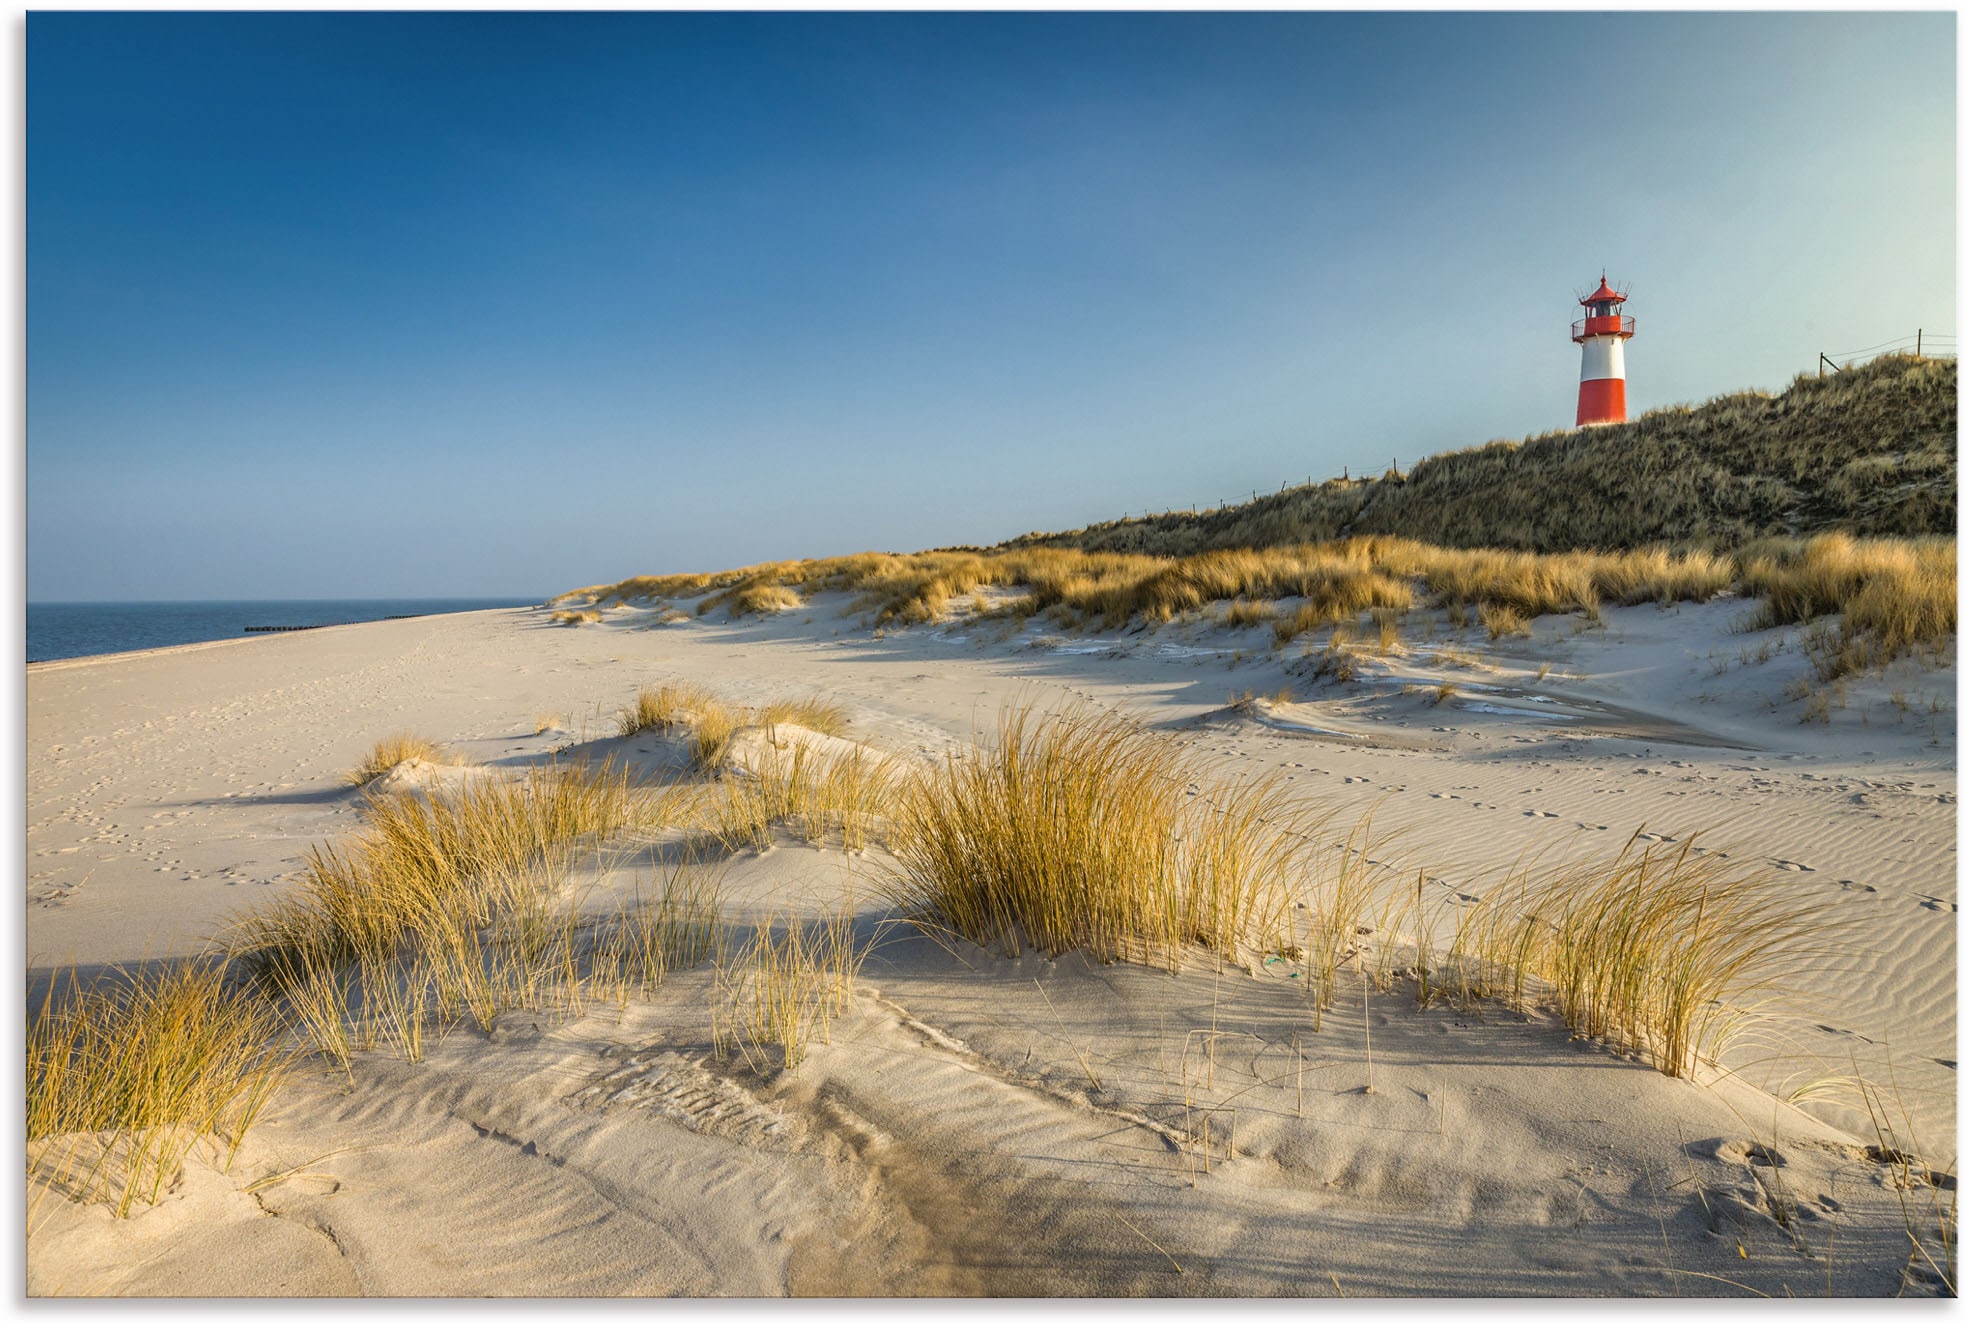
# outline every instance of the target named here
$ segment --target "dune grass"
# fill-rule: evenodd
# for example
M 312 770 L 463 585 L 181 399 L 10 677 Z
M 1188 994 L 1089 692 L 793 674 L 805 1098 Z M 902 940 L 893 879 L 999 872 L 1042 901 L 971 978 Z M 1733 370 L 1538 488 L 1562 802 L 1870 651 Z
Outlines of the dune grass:
M 1953 539 L 1859 539 L 1831 534 L 1807 540 L 1763 539 L 1735 554 L 1651 546 L 1619 551 L 1538 552 L 1443 547 L 1385 535 L 1273 548 L 1214 550 L 1176 559 L 1036 546 L 1005 551 L 872 554 L 746 568 L 705 579 L 728 584 L 719 597 L 704 599 L 700 611 L 747 593 L 853 591 L 852 611 L 870 613 L 879 626 L 929 621 L 947 614 L 951 599 L 990 584 L 1024 591 L 1022 596 L 983 615 L 1049 614 L 1065 626 L 1115 628 L 1135 619 L 1162 623 L 1221 601 L 1227 626 L 1270 623 L 1279 647 L 1315 630 L 1371 624 L 1384 653 L 1394 645 L 1401 615 L 1422 606 L 1443 609 L 1457 626 L 1478 619 L 1492 638 L 1526 633 L 1530 620 L 1572 612 L 1598 622 L 1605 604 L 1703 602 L 1732 589 L 1766 599 L 1753 618 L 1758 626 L 1794 623 L 1833 613 L 1843 616 L 1837 641 L 1813 657 L 1827 680 L 1949 642 L 1955 630 Z M 627 594 L 635 580 L 587 593 Z
M 854 593 L 850 610 L 883 627 L 939 620 L 987 587 L 1021 592 L 980 614 L 1018 619 L 1046 613 L 1066 627 L 1164 621 L 1221 601 L 1233 626 L 1271 619 L 1279 645 L 1377 609 L 1443 608 L 1459 626 L 1487 607 L 1493 622 L 1575 612 L 1596 620 L 1604 604 L 1703 602 L 1731 588 L 1772 597 L 1771 621 L 1798 621 L 1833 611 L 1850 616 L 1837 642 L 1813 660 L 1828 678 L 1892 660 L 1953 632 L 1956 370 L 1954 363 L 1890 356 L 1828 379 L 1801 378 L 1779 397 L 1753 392 L 1652 412 L 1633 422 L 1445 453 L 1379 479 L 1330 481 L 1200 515 L 1181 512 L 1020 538 L 1000 546 L 778 562 L 707 574 L 643 576 L 569 592 L 553 601 L 595 604 L 700 597 L 699 613 L 727 605 L 734 615 L 786 608 L 819 591 Z M 1813 553 L 1789 535 L 1798 528 L 1833 538 Z
M 665 730 L 692 725 L 700 712 L 716 703 L 715 697 L 703 687 L 687 683 L 667 683 L 659 686 L 642 688 L 632 702 L 617 714 L 617 734 L 626 738 L 647 730 Z
M 568 609 L 552 612 L 550 619 L 554 624 L 571 627 L 599 623 L 602 619 L 601 613 L 595 610 L 579 609 Z
M 700 799 L 696 821 L 728 850 L 769 848 L 775 829 L 783 824 L 812 845 L 837 839 L 846 851 L 865 850 L 894 809 L 900 778 L 893 763 L 870 751 L 828 756 L 797 743 L 789 754 L 772 747 L 762 758 L 726 775 Z
M 1825 905 L 1798 897 L 1770 876 L 1699 850 L 1695 836 L 1643 844 L 1637 833 L 1610 858 L 1516 871 L 1469 920 L 1468 951 L 1489 969 L 1474 983 L 1521 1008 L 1534 998 L 1548 999 L 1576 1035 L 1643 1053 L 1665 1075 L 1688 1076 L 1700 1059 L 1713 1059 L 1756 998 L 1775 993 L 1808 964 L 1823 959 L 1835 939 Z
M 390 735 L 378 741 L 357 766 L 344 775 L 346 781 L 355 786 L 364 786 L 389 772 L 403 762 L 418 759 L 433 763 L 449 763 L 452 759 L 443 748 L 426 738 L 407 732 Z
M 1891 355 L 1823 379 L 1803 374 L 1781 393 L 1739 392 L 1696 405 L 1664 407 L 1622 424 L 1557 432 L 1438 453 L 1399 473 L 1310 484 L 1215 509 L 1109 521 L 1066 532 L 1027 534 L 1008 548 L 1076 548 L 1092 553 L 1185 557 L 1221 548 L 1260 548 L 1331 541 L 1348 535 L 1417 538 L 1452 548 L 1495 548 L 1546 553 L 1590 547 L 1618 552 L 1663 543 L 1725 551 L 1766 537 L 1843 530 L 1856 536 L 1899 538 L 1954 533 L 1956 521 L 1957 366 L 1954 362 Z
M 611 765 L 553 764 L 508 781 L 480 779 L 424 797 L 373 797 L 364 808 L 365 823 L 347 845 L 311 847 L 300 885 L 279 900 L 249 912 L 230 925 L 225 940 L 228 950 L 255 971 L 337 969 L 370 954 L 390 954 L 401 939 L 437 928 L 472 929 L 487 923 L 495 912 L 523 909 L 542 875 L 549 875 L 575 843 L 601 839 L 629 822 L 630 798 L 625 773 Z
M 808 594 L 830 590 L 856 593 L 849 610 L 870 615 L 879 627 L 936 620 L 949 614 L 951 600 L 988 585 L 1023 591 L 1022 595 L 983 616 L 1050 614 L 1063 625 L 1114 628 L 1136 619 L 1162 623 L 1218 602 L 1227 603 L 1227 623 L 1239 626 L 1271 621 L 1280 645 L 1310 630 L 1357 621 L 1363 613 L 1402 614 L 1426 603 L 1456 609 L 1482 605 L 1507 606 L 1527 616 L 1574 611 L 1596 614 L 1601 602 L 1705 600 L 1733 583 L 1734 562 L 1704 551 L 1672 552 L 1656 546 L 1627 552 L 1544 554 L 1439 548 L 1406 539 L 1378 537 L 1260 549 L 1224 549 L 1176 559 L 1039 547 L 1008 551 L 869 554 L 743 568 L 714 578 L 736 577 L 723 592 L 698 604 L 700 613 L 738 599 L 749 589 Z M 631 592 L 645 578 L 581 592 L 607 599 Z
M 782 583 L 776 583 L 767 578 L 753 576 L 717 595 L 704 599 L 697 608 L 698 615 L 704 615 L 720 607 L 726 608 L 729 618 L 736 619 L 749 615 L 768 615 L 801 607 L 804 601 L 800 594 Z
M 287 1057 L 274 1047 L 281 1026 L 271 1007 L 229 988 L 222 962 L 203 960 L 108 974 L 85 983 L 73 972 L 55 982 L 26 1032 L 26 1133 L 35 1172 L 82 1200 L 104 1200 L 119 1217 L 129 1215 L 138 1203 L 155 1203 L 201 1137 L 224 1143 L 228 1161 L 271 1097 L 287 1068 Z
M 1763 599 L 1747 624 L 1751 630 L 1807 622 L 1837 614 L 1838 627 L 1805 638 L 1805 650 L 1820 680 L 1830 681 L 1924 651 L 1937 651 L 1952 644 L 1957 628 L 1956 545 L 1954 539 L 1869 540 L 1831 533 L 1807 540 L 1769 540 L 1746 552 L 1744 586 Z
M 346 843 L 313 847 L 299 888 L 233 919 L 220 940 L 260 996 L 275 1005 L 316 1050 L 347 1072 L 355 1054 L 382 1046 L 413 1062 L 422 1059 L 429 1031 L 468 1017 L 487 1031 L 510 1008 L 552 1009 L 577 1016 L 600 998 L 623 1002 L 673 969 L 721 951 L 717 874 L 690 858 L 673 865 L 656 893 L 610 912 L 589 915 L 567 880 L 578 851 L 595 850 L 611 835 L 648 817 L 621 771 L 608 765 L 543 766 L 511 781 L 477 781 L 427 797 L 378 798 L 365 806 L 365 823 Z
M 721 1055 L 735 1048 L 754 1072 L 797 1071 L 814 1037 L 827 1039 L 833 1019 L 845 1011 L 868 948 L 855 940 L 849 910 L 843 909 L 821 922 L 772 917 L 762 923 L 731 963 L 718 969 L 714 1038 Z
M 1153 962 L 1177 971 L 1194 944 L 1226 957 L 1279 939 L 1288 884 L 1307 849 L 1301 823 L 1275 778 L 1243 779 L 1213 773 L 1167 738 L 1124 716 L 1079 710 L 1041 715 L 1024 706 L 1005 711 L 994 739 L 915 778 L 902 789 L 891 828 L 895 868 L 884 883 L 889 898 L 925 925 L 1015 956 L 1028 946 L 1050 955 L 1082 948 L 1099 959 Z
M 837 702 L 817 696 L 808 696 L 796 699 L 784 699 L 771 701 L 750 712 L 750 722 L 757 725 L 791 724 L 831 736 L 844 736 L 848 726 L 845 708 Z
M 1223 620 L 1225 626 L 1234 629 L 1260 624 L 1273 620 L 1278 612 L 1274 603 L 1263 601 L 1252 601 L 1240 598 L 1233 602 L 1225 612 Z
M 692 765 L 701 770 L 714 769 L 722 759 L 733 735 L 744 726 L 796 725 L 831 736 L 841 736 L 847 729 L 846 709 L 837 702 L 818 696 L 774 700 L 753 709 L 729 704 L 704 687 L 689 683 L 672 683 L 644 688 L 617 714 L 617 734 L 626 738 L 645 730 L 686 730 L 690 733 Z

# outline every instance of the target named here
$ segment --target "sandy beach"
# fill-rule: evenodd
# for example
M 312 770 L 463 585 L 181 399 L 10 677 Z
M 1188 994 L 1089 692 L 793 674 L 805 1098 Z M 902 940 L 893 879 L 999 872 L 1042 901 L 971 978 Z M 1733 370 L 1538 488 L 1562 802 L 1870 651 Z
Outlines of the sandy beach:
M 1082 955 L 1006 957 L 898 924 L 880 899 L 886 854 L 780 839 L 722 863 L 726 919 L 847 914 L 872 946 L 846 1005 L 795 1072 L 758 1072 L 713 1050 L 714 970 L 678 970 L 650 995 L 565 1016 L 509 1011 L 488 1034 L 465 1021 L 434 1037 L 420 1063 L 377 1047 L 343 1072 L 316 1056 L 301 1061 L 231 1162 L 198 1150 L 161 1200 L 125 1220 L 29 1179 L 29 1294 L 1342 1295 L 1929 1294 L 1956 1163 L 1955 671 L 1904 660 L 1854 679 L 1827 723 L 1800 722 L 1784 688 L 1809 670 L 1796 648 L 1756 649 L 1793 631 L 1741 632 L 1742 600 L 1606 608 L 1603 629 L 1548 615 L 1515 640 L 1414 612 L 1399 644 L 1338 684 L 1215 613 L 1110 633 L 967 619 L 874 632 L 822 594 L 793 611 L 736 621 L 617 607 L 574 629 L 537 610 L 478 611 L 27 669 L 27 947 L 31 998 L 58 967 L 98 968 L 198 953 L 230 918 L 294 888 L 308 850 L 358 826 L 363 796 L 342 777 L 381 736 L 414 730 L 461 761 L 429 778 L 504 775 L 558 757 L 614 758 L 651 780 L 681 769 L 674 735 L 617 736 L 614 715 L 642 686 L 693 681 L 740 705 L 820 695 L 844 708 L 848 738 L 904 762 L 944 760 L 1017 706 L 1127 712 L 1217 767 L 1277 776 L 1342 834 L 1372 813 L 1371 861 L 1386 891 L 1426 894 L 1392 942 L 1453 931 L 1456 916 L 1522 858 L 1603 858 L 1630 842 L 1688 842 L 1825 907 L 1834 943 L 1690 1082 L 1567 1031 L 1556 1018 L 1359 983 L 1315 1018 L 1289 962 L 1094 963 Z M 590 863 L 576 882 L 594 906 L 620 902 L 659 871 L 663 843 L 629 841 Z

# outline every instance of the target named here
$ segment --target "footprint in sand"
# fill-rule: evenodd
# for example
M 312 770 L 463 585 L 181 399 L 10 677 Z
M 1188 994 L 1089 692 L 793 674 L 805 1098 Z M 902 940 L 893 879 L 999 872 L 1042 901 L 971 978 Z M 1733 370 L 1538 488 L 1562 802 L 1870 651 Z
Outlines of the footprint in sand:
M 1555 813 L 1534 809 L 1524 811 L 1525 817 L 1536 817 L 1552 819 L 1560 817 Z
M 1852 891 L 1858 891 L 1868 893 L 1876 893 L 1878 889 L 1874 886 L 1863 884 L 1850 880 L 1840 880 L 1838 885 L 1841 890 Z
M 1774 865 L 1781 870 L 1795 872 L 1814 872 L 1814 867 L 1798 862 L 1782 859 L 1773 858 Z
M 1371 780 L 1363 776 L 1347 776 L 1344 780 L 1347 784 L 1362 783 L 1367 783 Z
M 1923 909 L 1953 913 L 1958 911 L 1958 905 L 1940 898 L 1923 896 L 1920 904 Z

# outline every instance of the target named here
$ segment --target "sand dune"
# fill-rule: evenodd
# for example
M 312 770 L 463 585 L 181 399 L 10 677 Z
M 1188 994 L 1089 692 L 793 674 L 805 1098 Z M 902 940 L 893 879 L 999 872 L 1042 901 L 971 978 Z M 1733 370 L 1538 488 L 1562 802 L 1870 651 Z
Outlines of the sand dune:
M 891 925 L 863 968 L 851 1004 L 797 1072 L 760 1074 L 713 1052 L 710 972 L 678 972 L 650 999 L 564 1021 L 508 1012 L 489 1036 L 461 1023 L 418 1064 L 367 1052 L 347 1077 L 317 1061 L 298 1071 L 227 1171 L 196 1157 L 164 1201 L 126 1221 L 30 1185 L 30 1293 L 699 1294 L 1878 1294 L 1935 1287 L 1908 1252 L 1908 1214 L 1931 1241 L 1933 1189 L 1896 1189 L 1906 1170 L 1868 1156 L 1873 1124 L 1832 1078 L 1857 1073 L 1891 1088 L 1896 1138 L 1919 1138 L 1923 1171 L 1955 1167 L 1954 674 L 1904 663 L 1853 685 L 1828 725 L 1802 724 L 1783 689 L 1805 666 L 1793 651 L 1739 662 L 1741 603 L 1608 609 L 1603 631 L 1543 618 L 1530 639 L 1488 642 L 1478 630 L 1416 634 L 1343 685 L 1317 680 L 1298 647 L 1273 655 L 1268 633 L 1193 621 L 1100 636 L 962 620 L 873 636 L 822 599 L 765 621 L 657 623 L 653 610 L 569 630 L 523 610 L 388 622 L 28 672 L 28 975 L 191 953 L 236 911 L 293 886 L 304 849 L 354 827 L 361 799 L 340 777 L 384 733 L 409 729 L 442 743 L 461 763 L 392 775 L 413 782 L 520 770 L 553 754 L 613 754 L 642 776 L 675 775 L 687 761 L 675 736 L 616 737 L 612 715 L 640 686 L 685 679 L 745 705 L 818 693 L 844 706 L 852 741 L 799 736 L 812 746 L 938 760 L 1017 703 L 1125 708 L 1233 771 L 1272 772 L 1345 823 L 1371 809 L 1389 878 L 1425 874 L 1442 925 L 1523 853 L 1605 852 L 1636 834 L 1697 841 L 1834 908 L 1842 944 L 1694 1083 L 1568 1036 L 1556 1019 L 1434 1005 L 1365 985 L 1316 1019 L 1289 971 L 1191 963 L 1182 971 L 999 955 Z M 735 922 L 852 907 L 863 934 L 880 924 L 883 860 L 784 840 L 729 862 L 724 892 Z M 586 881 L 605 899 L 647 877 L 662 842 L 630 842 Z M 741 763 L 787 735 L 753 730 L 726 753 Z

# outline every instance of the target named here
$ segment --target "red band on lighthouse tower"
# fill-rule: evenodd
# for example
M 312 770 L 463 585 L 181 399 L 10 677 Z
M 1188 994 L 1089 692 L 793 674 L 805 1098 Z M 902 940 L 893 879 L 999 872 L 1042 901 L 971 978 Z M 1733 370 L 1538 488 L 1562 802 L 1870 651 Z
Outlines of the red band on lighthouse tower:
M 1634 319 L 1619 312 L 1628 295 L 1609 286 L 1603 273 L 1598 289 L 1579 300 L 1588 316 L 1572 324 L 1572 340 L 1582 346 L 1582 364 L 1576 424 L 1582 426 L 1622 422 L 1626 420 L 1624 342 L 1634 334 Z

